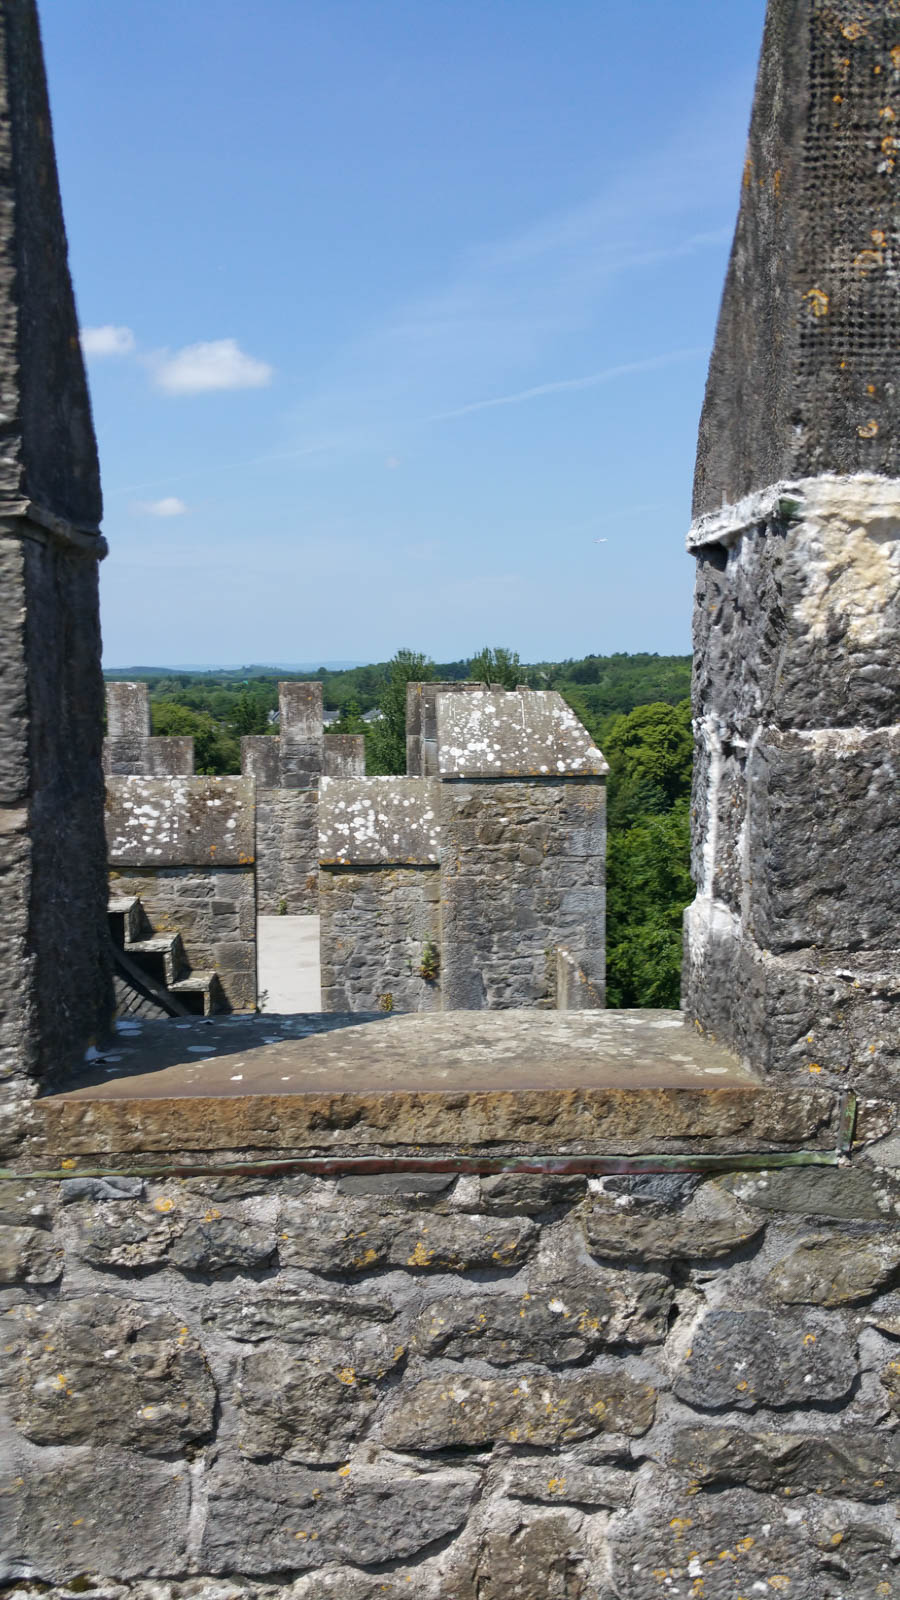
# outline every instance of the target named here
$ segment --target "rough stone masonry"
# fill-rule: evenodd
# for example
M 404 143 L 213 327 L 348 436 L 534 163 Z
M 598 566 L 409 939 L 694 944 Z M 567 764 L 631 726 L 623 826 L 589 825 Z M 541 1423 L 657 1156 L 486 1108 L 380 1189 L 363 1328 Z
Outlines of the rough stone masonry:
M 701 422 L 690 547 L 698 558 L 694 634 L 696 743 L 693 860 L 697 894 L 686 921 L 685 1006 L 698 1022 L 767 1070 L 840 1073 L 855 1085 L 878 1084 L 900 1070 L 900 400 L 896 381 L 900 311 L 900 8 L 890 0 L 770 0 L 744 176 L 742 199 Z
M 744 207 L 705 417 L 699 483 L 697 534 L 702 624 L 697 635 L 701 892 L 689 922 L 689 984 L 697 1015 L 751 1057 L 747 1066 L 672 1013 L 465 1013 L 396 1017 L 306 1038 L 297 1018 L 130 1024 L 67 1091 L 26 1098 L 5 1084 L 9 1163 L 0 1175 L 0 1526 L 0 1578 L 7 1600 L 399 1600 L 900 1600 L 900 1074 L 890 1035 L 898 944 L 889 895 L 896 802 L 885 789 L 896 704 L 891 646 L 896 517 L 890 374 L 878 294 L 892 283 L 894 237 L 874 202 L 891 180 L 900 36 L 897 0 L 771 0 Z M 4 225 L 16 272 L 0 274 L 3 388 L 22 395 L 0 551 L 18 588 L 1 587 L 4 821 L 14 845 L 3 857 L 3 1044 L 20 1074 L 76 1061 L 105 1005 L 99 669 L 94 595 L 96 478 L 66 432 L 88 422 L 83 382 L 58 282 L 28 301 L 29 276 L 65 259 L 32 2 L 0 0 L 0 137 L 8 139 Z M 57 624 L 68 648 L 66 690 L 55 648 L 36 649 L 45 622 Z M 804 182 L 820 196 L 821 255 L 804 254 L 814 221 Z M 52 897 L 53 837 L 73 851 Z M 79 460 L 95 499 L 75 493 Z M 828 355 L 829 325 L 847 350 Z

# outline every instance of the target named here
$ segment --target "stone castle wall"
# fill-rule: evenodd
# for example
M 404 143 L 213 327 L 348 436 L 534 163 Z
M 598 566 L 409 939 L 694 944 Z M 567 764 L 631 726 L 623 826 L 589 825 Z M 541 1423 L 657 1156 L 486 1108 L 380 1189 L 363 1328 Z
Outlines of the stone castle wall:
M 557 950 L 564 945 L 593 982 L 593 1005 L 603 1005 L 605 965 L 605 787 L 602 782 L 557 784 L 533 780 L 444 784 L 440 787 L 444 863 L 442 871 L 443 991 L 446 1009 L 557 1008 Z
M 235 1010 L 251 1009 L 256 1005 L 255 794 L 253 783 L 241 778 L 194 777 L 163 779 L 108 777 L 106 788 L 107 835 L 111 885 L 116 895 L 139 897 L 155 935 L 180 934 L 190 968 L 216 971 L 228 1005 Z
M 421 1174 L 315 1179 L 301 1176 L 21 1180 L 0 1189 L 7 1527 L 0 1570 L 11 1597 L 86 1574 L 84 1592 L 117 1596 L 291 1596 L 293 1600 L 522 1600 L 657 1600 L 661 1594 L 727 1597 L 782 1593 L 797 1600 L 872 1600 L 900 1593 L 893 1505 L 900 1490 L 900 1196 L 895 1153 L 888 1168 L 858 1157 L 853 1165 L 615 1177 Z

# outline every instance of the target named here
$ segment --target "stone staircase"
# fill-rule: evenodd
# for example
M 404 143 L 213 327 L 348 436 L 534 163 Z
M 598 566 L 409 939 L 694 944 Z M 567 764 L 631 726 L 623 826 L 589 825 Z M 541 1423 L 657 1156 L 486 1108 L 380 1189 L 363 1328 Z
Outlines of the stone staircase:
M 110 897 L 108 904 L 108 918 L 114 953 L 114 971 L 117 1017 L 208 1016 L 227 1010 L 225 998 L 215 971 L 192 970 L 179 933 L 155 935 L 140 898 L 131 896 Z

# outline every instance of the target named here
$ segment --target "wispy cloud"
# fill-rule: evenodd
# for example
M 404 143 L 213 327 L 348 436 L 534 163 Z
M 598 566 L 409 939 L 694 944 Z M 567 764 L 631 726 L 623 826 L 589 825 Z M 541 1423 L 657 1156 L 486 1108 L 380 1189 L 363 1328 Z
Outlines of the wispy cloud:
M 641 150 L 627 166 L 609 165 L 607 178 L 584 203 L 539 219 L 506 237 L 472 246 L 449 264 L 445 275 L 340 349 L 291 419 L 300 439 L 327 434 L 341 453 L 403 451 L 410 431 L 467 411 L 590 387 L 625 375 L 618 369 L 632 359 L 650 373 L 660 360 L 690 360 L 697 352 L 672 351 L 675 301 L 684 288 L 686 266 L 712 257 L 717 271 L 730 239 L 750 84 L 721 82 L 666 143 Z M 586 353 L 587 377 L 557 379 L 553 371 L 571 372 L 575 348 Z M 594 354 L 606 351 L 611 377 Z
M 80 333 L 81 345 L 86 356 L 99 358 L 126 355 L 135 351 L 136 343 L 133 331 L 126 326 L 108 324 L 90 328 L 83 328 Z
M 188 508 L 185 502 L 176 496 L 168 496 L 154 501 L 138 502 L 135 508 L 140 512 L 162 518 L 170 518 L 185 514 Z
M 172 354 L 165 352 L 148 358 L 157 387 L 170 394 L 193 394 L 215 391 L 266 387 L 271 381 L 274 370 L 271 365 L 244 352 L 234 338 L 228 338 L 186 346 Z
M 586 376 L 552 381 L 502 396 L 472 402 L 445 412 L 435 414 L 429 421 L 444 421 L 493 408 L 520 404 L 535 399 L 562 392 L 591 388 L 625 377 L 655 370 L 704 355 L 705 351 L 701 346 L 663 354 L 640 361 L 617 365 Z

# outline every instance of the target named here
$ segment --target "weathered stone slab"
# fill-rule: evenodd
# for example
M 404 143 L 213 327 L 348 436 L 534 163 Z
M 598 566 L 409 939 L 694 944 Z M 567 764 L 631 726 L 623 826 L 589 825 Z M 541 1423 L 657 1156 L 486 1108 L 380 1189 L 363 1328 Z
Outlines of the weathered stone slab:
M 74 1296 L 59 1302 L 13 1308 L 4 1319 L 6 1357 L 2 1380 L 11 1417 L 18 1430 L 36 1444 L 89 1444 L 94 1447 L 113 1445 L 130 1447 L 149 1455 L 168 1455 L 212 1434 L 215 1392 L 200 1346 L 172 1313 L 112 1295 Z
M 892 1501 L 900 1491 L 900 1437 L 894 1433 L 843 1429 L 828 1433 L 751 1431 L 731 1427 L 684 1429 L 675 1436 L 669 1461 L 691 1485 L 719 1489 L 741 1485 L 763 1493 L 823 1494 L 849 1500 Z
M 73 1579 L 85 1572 L 102 1572 L 107 1580 L 140 1579 L 184 1571 L 187 1559 L 187 1531 L 191 1483 L 184 1463 L 150 1462 L 118 1450 L 68 1450 L 64 1463 L 23 1455 L 8 1462 L 9 1476 L 4 1486 L 5 1531 L 0 1551 L 0 1582 L 37 1577 L 41 1583 Z
M 345 1475 L 307 1471 L 298 1467 L 220 1464 L 209 1482 L 209 1508 L 200 1557 L 205 1572 L 263 1574 L 284 1571 L 299 1573 L 327 1562 L 343 1561 L 371 1565 L 407 1558 L 429 1544 L 456 1531 L 465 1520 L 478 1480 L 473 1473 L 447 1470 L 425 1476 L 404 1472 L 393 1465 L 388 1472 L 352 1466 Z
M 840 1095 L 825 1088 L 766 1088 L 738 1066 L 733 1057 L 694 1035 L 678 1013 L 642 1011 L 564 1014 L 496 1013 L 393 1017 L 311 1036 L 293 1036 L 263 1018 L 174 1029 L 167 1024 L 148 1024 L 116 1044 L 120 1075 L 112 1079 L 101 1069 L 80 1089 L 40 1100 L 34 1112 L 46 1132 L 40 1160 L 159 1150 L 343 1150 L 356 1155 L 366 1148 L 425 1148 L 604 1152 L 834 1149 L 840 1132 Z
M 839 1324 L 816 1312 L 794 1315 L 751 1309 L 723 1309 L 706 1312 L 675 1379 L 675 1395 L 696 1408 L 754 1410 L 760 1407 L 821 1406 L 847 1397 L 856 1381 L 857 1367 L 853 1344 Z
M 437 695 L 438 770 L 442 778 L 561 777 L 605 776 L 609 766 L 576 716 L 557 692 L 521 690 L 513 692 L 474 690 L 464 694 Z
M 302 1354 L 287 1345 L 269 1344 L 243 1359 L 237 1386 L 241 1413 L 239 1448 L 248 1458 L 276 1458 L 296 1462 L 340 1464 L 373 1415 L 380 1398 L 379 1384 L 405 1354 L 404 1346 L 377 1331 L 331 1340 L 313 1339 L 304 1345 Z
M 815 1304 L 830 1307 L 853 1304 L 868 1299 L 894 1281 L 900 1273 L 900 1236 L 895 1232 L 842 1237 L 826 1234 L 801 1240 L 767 1275 L 765 1287 L 772 1298 L 784 1304 Z
M 604 1433 L 618 1433 L 636 1437 L 646 1432 L 654 1420 L 657 1393 L 651 1386 L 631 1378 L 623 1368 L 616 1371 L 554 1378 L 541 1374 L 515 1378 L 476 1378 L 464 1374 L 429 1378 L 398 1390 L 392 1397 L 382 1423 L 383 1440 L 392 1449 L 425 1451 L 486 1446 L 497 1442 L 553 1448 Z
M 319 786 L 318 861 L 324 865 L 369 865 L 400 864 L 437 865 L 440 861 L 440 787 L 436 780 L 396 777 L 336 779 L 324 777 Z
M 163 779 L 109 777 L 106 798 L 107 836 L 110 863 L 117 867 L 165 867 L 206 866 L 225 867 L 252 864 L 255 853 L 254 824 L 255 795 L 252 780 L 229 777 L 206 777 Z
M 283 1208 L 279 1236 L 279 1256 L 282 1264 L 328 1273 L 359 1272 L 386 1266 L 404 1267 L 416 1270 L 464 1270 L 478 1268 L 508 1268 L 517 1266 L 530 1255 L 538 1232 L 528 1219 L 392 1212 L 371 1206 L 349 1204 L 336 1212 L 318 1211 L 313 1224 L 309 1207 L 301 1202 L 290 1202 Z
M 596 1205 L 584 1215 L 583 1222 L 586 1241 L 591 1252 L 598 1257 L 631 1261 L 663 1261 L 681 1258 L 711 1260 L 731 1255 L 759 1237 L 765 1228 L 765 1220 L 737 1204 L 712 1184 L 706 1184 L 681 1207 L 629 1202 L 629 1196 L 619 1197 L 619 1203 Z
M 669 1281 L 656 1273 L 596 1272 L 546 1286 L 534 1286 L 516 1295 L 452 1296 L 429 1301 L 412 1328 L 412 1346 L 426 1357 L 439 1355 L 456 1360 L 480 1359 L 498 1367 L 526 1361 L 552 1366 L 578 1361 L 604 1345 L 659 1343 L 665 1336 L 667 1316 L 673 1300 Z

